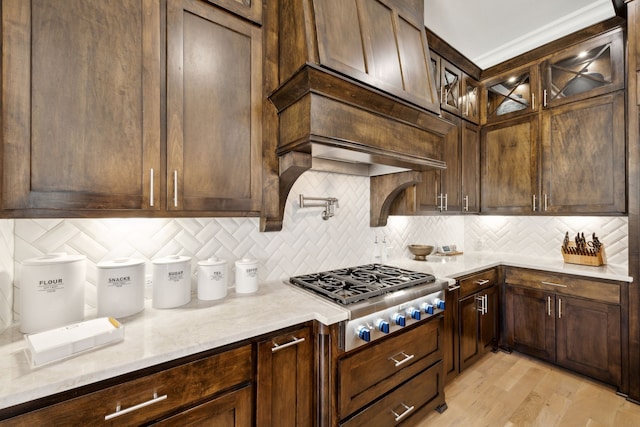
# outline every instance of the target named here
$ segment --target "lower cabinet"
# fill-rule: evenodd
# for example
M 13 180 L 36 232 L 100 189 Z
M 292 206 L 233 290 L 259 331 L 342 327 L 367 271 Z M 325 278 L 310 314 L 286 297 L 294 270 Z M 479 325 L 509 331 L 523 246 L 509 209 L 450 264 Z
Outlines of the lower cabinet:
M 460 289 L 458 305 L 459 362 L 458 367 L 460 373 L 474 363 L 489 351 L 497 348 L 499 328 L 499 294 L 497 284 L 497 269 L 491 269 L 459 279 Z
M 315 418 L 313 401 L 315 388 L 312 328 L 308 326 L 258 343 L 257 386 L 257 399 L 256 403 L 257 423 L 261 426 L 313 426 Z
M 622 382 L 623 353 L 622 325 L 624 316 L 624 298 L 627 283 L 604 281 L 511 268 L 506 272 L 505 344 L 514 350 L 540 358 L 620 388 L 625 386 Z
M 219 426 L 250 426 L 253 414 L 252 380 L 253 366 L 251 344 L 200 359 L 88 393 L 5 420 L 3 426 L 69 425 L 137 425 L 157 422 L 171 425 L 198 422 Z

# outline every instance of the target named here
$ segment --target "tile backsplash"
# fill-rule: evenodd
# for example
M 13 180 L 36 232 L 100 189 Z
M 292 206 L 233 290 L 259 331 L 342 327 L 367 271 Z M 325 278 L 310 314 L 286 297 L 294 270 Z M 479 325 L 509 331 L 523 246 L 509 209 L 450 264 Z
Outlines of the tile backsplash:
M 386 239 L 391 257 L 410 256 L 406 246 L 412 243 L 435 244 L 457 244 L 459 249 L 470 251 L 483 250 L 534 253 L 544 256 L 560 256 L 559 247 L 565 232 L 596 232 L 606 246 L 609 263 L 626 265 L 628 254 L 628 222 L 626 217 L 540 217 L 448 216 L 390 217 L 386 227 L 374 228 L 369 227 L 369 178 L 309 171 L 296 180 L 286 205 L 283 231 L 260 233 L 258 218 L 97 219 L 30 219 L 0 220 L 0 322 L 10 317 L 12 307 L 14 320 L 19 321 L 20 264 L 24 260 L 52 252 L 80 253 L 87 256 L 87 277 L 86 300 L 90 306 L 96 303 L 96 264 L 101 261 L 121 257 L 141 258 L 147 261 L 172 254 L 192 256 L 192 271 L 196 270 L 198 261 L 213 256 L 227 260 L 230 267 L 237 258 L 250 257 L 259 260 L 259 277 L 261 281 L 274 281 L 305 273 L 370 262 L 373 256 L 374 241 Z M 334 217 L 326 221 L 321 218 L 322 208 L 299 208 L 298 194 L 310 197 L 336 197 L 340 201 Z M 147 262 L 147 274 L 151 273 L 151 265 Z

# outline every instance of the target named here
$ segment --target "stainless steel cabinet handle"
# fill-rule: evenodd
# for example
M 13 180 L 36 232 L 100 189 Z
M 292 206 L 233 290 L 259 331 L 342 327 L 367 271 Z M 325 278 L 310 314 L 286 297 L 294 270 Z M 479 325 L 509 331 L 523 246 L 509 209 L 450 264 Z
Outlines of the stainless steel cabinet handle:
M 154 170 L 152 167 L 150 170 L 150 204 L 149 202 L 150 207 L 154 207 Z
M 488 294 L 485 294 L 484 297 L 484 311 L 483 315 L 486 314 L 488 314 Z
M 174 170 L 174 207 L 178 207 L 178 174 L 177 170 Z
M 444 210 L 447 211 L 448 209 L 448 195 L 446 192 L 444 195 Z
M 129 413 L 145 407 L 161 401 L 167 399 L 167 395 L 158 396 L 155 392 L 152 399 L 147 401 L 130 407 L 122 410 L 119 404 L 117 406 L 115 412 L 109 414 L 104 417 L 105 421 L 110 420 L 115 418 Z
M 543 107 L 546 107 L 547 105 L 547 89 L 544 89 L 543 94 Z
M 483 316 L 484 314 L 485 309 L 484 305 L 485 299 L 484 301 L 484 296 L 477 295 L 476 297 L 475 297 L 477 305 L 476 311 L 480 312 Z
M 449 285 L 447 289 L 448 291 L 452 291 L 456 290 L 460 288 L 460 285 Z
M 398 422 L 408 415 L 411 412 L 416 408 L 413 406 L 409 407 L 403 403 L 400 404 L 405 408 L 405 410 L 402 414 L 398 414 L 393 410 L 391 411 L 395 417 L 395 422 Z
M 478 280 L 473 283 L 477 284 L 475 285 L 482 286 L 486 284 L 489 283 L 489 280 L 487 279 L 483 280 Z
M 532 109 L 534 112 L 536 108 L 535 99 L 535 93 L 531 93 L 532 105 Z
M 274 342 L 273 345 L 272 349 L 272 353 L 274 353 L 283 349 L 289 347 L 300 344 L 301 343 L 305 341 L 305 338 L 300 338 L 292 337 L 292 341 L 280 345 Z
M 415 357 L 415 355 L 408 355 L 404 352 L 401 352 L 397 354 L 388 358 L 388 360 L 390 360 L 394 362 L 395 363 L 395 367 L 398 367 L 402 365 Z M 404 358 L 400 361 L 396 359 L 396 355 L 397 356 L 401 354 Z
M 544 211 L 547 211 L 548 207 L 548 198 L 547 194 L 544 194 Z
M 558 318 L 561 319 L 562 317 L 562 300 L 560 297 L 558 300 Z
M 536 194 L 532 195 L 532 209 L 534 213 L 537 209 L 536 203 L 537 199 Z
M 558 287 L 566 288 L 567 286 L 568 285 L 559 284 L 551 282 L 545 281 L 541 281 L 541 284 L 553 286 Z
M 551 298 L 549 295 L 547 298 L 547 304 L 548 316 L 551 316 Z
M 464 205 L 463 210 L 466 212 L 470 211 L 469 210 L 469 196 L 467 195 L 465 196 L 464 197 Z

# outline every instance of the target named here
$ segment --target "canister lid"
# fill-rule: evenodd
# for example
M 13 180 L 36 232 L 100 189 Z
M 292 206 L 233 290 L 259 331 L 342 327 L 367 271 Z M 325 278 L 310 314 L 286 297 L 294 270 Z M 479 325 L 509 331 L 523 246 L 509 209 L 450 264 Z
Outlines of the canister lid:
M 44 265 L 61 264 L 87 260 L 86 259 L 86 256 L 78 254 L 69 254 L 62 252 L 57 253 L 52 253 L 48 254 L 38 257 L 28 259 L 22 262 L 23 265 Z
M 240 260 L 238 260 L 234 263 L 237 265 L 248 265 L 257 264 L 257 260 L 255 259 L 247 258 L 243 258 Z
M 180 263 L 191 260 L 191 257 L 186 256 L 174 255 L 169 255 L 165 257 L 152 260 L 153 265 L 154 264 L 167 264 Z
M 99 268 L 103 268 L 107 269 L 112 268 L 117 268 L 137 266 L 145 263 L 145 261 L 141 259 L 130 258 L 126 257 L 116 258 L 99 262 L 96 266 Z
M 210 258 L 198 262 L 198 265 L 203 266 L 213 266 L 226 264 L 226 260 L 215 258 L 217 257 L 210 257 Z

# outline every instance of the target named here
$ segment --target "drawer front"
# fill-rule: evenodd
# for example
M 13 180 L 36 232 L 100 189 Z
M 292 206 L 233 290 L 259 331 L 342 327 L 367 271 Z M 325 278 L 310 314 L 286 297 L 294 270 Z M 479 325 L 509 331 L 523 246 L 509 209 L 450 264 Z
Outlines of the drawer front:
M 246 346 L 143 377 L 19 416 L 7 421 L 7 425 L 130 425 L 143 423 L 160 417 L 164 414 L 186 405 L 202 400 L 218 392 L 238 384 L 252 380 L 252 356 L 251 345 Z M 118 406 L 121 412 L 137 406 L 137 409 L 108 420 L 104 418 L 115 413 Z
M 459 298 L 463 298 L 467 296 L 496 284 L 497 280 L 497 269 L 491 269 L 459 279 L 460 289 Z
M 427 367 L 442 359 L 442 349 L 438 327 L 443 319 L 432 319 L 427 322 L 394 337 L 363 347 L 356 353 L 343 359 L 338 362 L 339 403 L 339 413 L 341 419 L 367 404 Z
M 620 283 L 588 278 L 584 278 L 517 268 L 509 268 L 506 272 L 505 280 L 507 284 L 526 287 L 564 295 L 576 296 L 602 302 L 614 304 L 620 304 Z
M 395 426 L 405 421 L 426 404 L 430 403 L 434 408 L 440 404 L 444 403 L 444 375 L 442 361 L 421 372 L 401 386 L 365 410 L 341 425 L 350 427 L 361 426 Z

